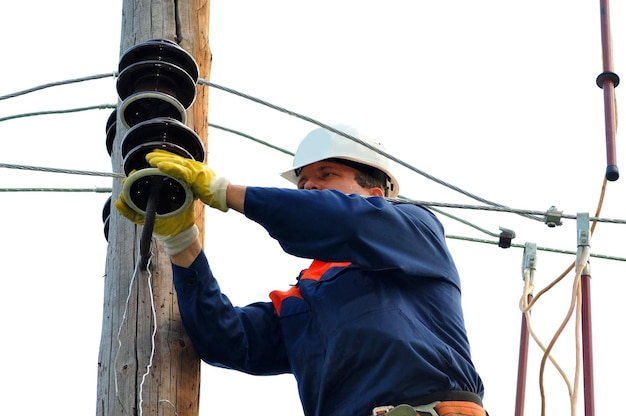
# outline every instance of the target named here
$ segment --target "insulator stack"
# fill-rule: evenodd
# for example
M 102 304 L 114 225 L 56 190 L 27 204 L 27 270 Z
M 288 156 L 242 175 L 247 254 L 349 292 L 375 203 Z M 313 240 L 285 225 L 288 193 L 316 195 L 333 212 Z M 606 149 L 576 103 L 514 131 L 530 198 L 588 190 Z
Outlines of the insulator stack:
M 117 93 L 122 102 L 106 122 L 106 146 L 110 157 L 114 148 L 114 141 L 119 127 L 117 123 L 118 118 L 127 131 L 120 141 L 120 147 L 125 177 L 122 188 L 124 199 L 128 206 L 146 218 L 143 237 L 151 237 L 152 229 L 148 225 L 156 218 L 174 216 L 187 209 L 194 199 L 193 193 L 188 185 L 162 173 L 149 165 L 145 159 L 146 155 L 156 149 L 162 149 L 194 160 L 203 161 L 205 156 L 204 145 L 196 133 L 186 125 L 187 109 L 195 102 L 199 68 L 194 58 L 176 43 L 165 39 L 153 39 L 133 46 L 122 54 L 118 66 Z M 108 242 L 108 222 L 112 202 L 108 200 L 103 211 L 103 220 L 105 224 L 105 236 Z
M 126 51 L 120 59 L 118 70 L 117 92 L 122 102 L 118 111 L 120 120 L 128 130 L 121 141 L 121 149 L 124 171 L 127 176 L 122 190 L 126 203 L 136 212 L 145 215 L 149 200 L 156 181 L 160 189 L 156 204 L 156 217 L 174 216 L 186 209 L 193 200 L 193 193 L 188 186 L 148 165 L 145 159 L 146 155 L 157 148 L 166 150 L 194 160 L 204 160 L 205 154 L 204 146 L 195 132 L 184 124 L 186 120 L 186 111 L 194 102 L 199 71 L 196 63 L 192 56 L 174 42 L 162 39 L 154 39 L 134 46 Z

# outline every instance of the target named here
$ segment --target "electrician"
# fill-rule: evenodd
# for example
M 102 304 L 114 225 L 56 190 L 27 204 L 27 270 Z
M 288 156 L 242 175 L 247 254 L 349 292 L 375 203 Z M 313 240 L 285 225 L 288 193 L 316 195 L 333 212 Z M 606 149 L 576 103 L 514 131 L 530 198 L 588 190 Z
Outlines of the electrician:
M 284 291 L 271 291 L 268 301 L 235 307 L 221 291 L 199 242 L 193 203 L 184 213 L 172 218 L 157 219 L 154 231 L 171 257 L 174 283 L 183 324 L 203 362 L 256 375 L 294 374 L 306 416 L 429 415 L 487 415 L 482 406 L 483 384 L 473 364 L 462 312 L 460 278 L 445 241 L 443 226 L 427 208 L 386 198 L 397 198 L 400 189 L 385 157 L 360 143 L 320 127 L 307 135 L 299 145 L 291 168 L 281 175 L 297 186 L 296 190 L 235 185 L 214 173 L 207 165 L 157 149 L 146 156 L 150 165 L 191 186 L 196 197 L 212 208 L 224 211 L 234 209 L 264 227 L 288 254 L 313 260 L 309 268 L 299 274 L 296 284 Z M 121 196 L 115 204 L 119 212 L 139 225 L 144 218 L 130 209 Z M 356 138 L 359 132 L 348 126 L 335 127 Z M 261 271 L 271 273 L 271 266 Z

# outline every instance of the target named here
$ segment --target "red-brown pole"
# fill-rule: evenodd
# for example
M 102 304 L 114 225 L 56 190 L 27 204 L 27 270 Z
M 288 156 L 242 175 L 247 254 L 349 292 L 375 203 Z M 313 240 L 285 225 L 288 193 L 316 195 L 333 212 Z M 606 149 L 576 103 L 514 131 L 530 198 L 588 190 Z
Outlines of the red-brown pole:
M 533 298 L 532 292 L 527 289 L 532 289 L 534 275 L 537 265 L 537 248 L 535 243 L 526 242 L 524 250 L 524 256 L 522 272 L 524 278 L 526 302 L 522 315 L 519 355 L 518 364 L 518 373 L 516 395 L 515 416 L 523 416 L 524 412 L 526 385 L 529 337 L 530 331 L 528 326 L 527 313 L 530 314 L 529 305 L 531 305 Z
M 590 283 L 591 277 L 587 266 L 581 276 L 582 318 L 582 335 L 583 357 L 584 390 L 585 410 L 585 416 L 595 416 L 595 403 L 594 399 L 595 395 L 594 388 L 593 365 L 592 330 L 591 308 Z
M 603 59 L 603 72 L 597 77 L 596 82 L 599 87 L 603 89 L 604 95 L 605 128 L 607 161 L 606 176 L 607 180 L 614 181 L 619 178 L 619 172 L 616 159 L 616 148 L 615 137 L 617 124 L 615 106 L 615 88 L 619 83 L 619 77 L 613 71 L 612 41 L 611 38 L 609 4 L 608 0 L 600 0 L 601 31 L 601 35 Z
M 516 395 L 515 416 L 523 416 L 524 412 L 527 371 L 529 336 L 528 324 L 525 312 L 522 317 L 520 340 L 520 346 L 518 364 L 518 371 Z M 529 294 L 527 298 L 530 305 L 533 297 Z

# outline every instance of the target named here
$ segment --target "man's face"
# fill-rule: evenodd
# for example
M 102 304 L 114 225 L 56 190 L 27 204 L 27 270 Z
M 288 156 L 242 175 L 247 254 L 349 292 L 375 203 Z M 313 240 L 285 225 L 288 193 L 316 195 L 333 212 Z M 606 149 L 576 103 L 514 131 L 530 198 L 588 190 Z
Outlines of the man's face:
M 383 196 L 383 191 L 379 188 L 364 188 L 359 185 L 355 179 L 358 170 L 340 163 L 329 161 L 320 161 L 304 166 L 301 171 L 298 182 L 298 189 L 314 190 L 333 189 L 348 194 L 357 194 L 365 196 Z

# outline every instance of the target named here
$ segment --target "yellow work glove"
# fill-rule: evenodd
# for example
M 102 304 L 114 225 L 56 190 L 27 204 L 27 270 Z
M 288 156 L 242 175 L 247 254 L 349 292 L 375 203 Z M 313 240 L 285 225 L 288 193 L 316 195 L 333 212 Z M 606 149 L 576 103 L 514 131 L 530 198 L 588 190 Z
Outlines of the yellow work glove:
M 153 167 L 157 168 L 165 174 L 188 184 L 192 189 L 194 193 L 202 202 L 211 207 L 224 211 L 228 210 L 226 199 L 226 189 L 229 184 L 228 179 L 221 177 L 216 177 L 216 174 L 204 163 L 180 156 L 170 152 L 160 149 L 155 149 L 146 156 L 147 162 Z
M 155 218 L 153 234 L 156 238 L 164 243 L 166 253 L 171 256 L 178 254 L 183 251 L 195 241 L 199 233 L 196 223 L 195 204 L 193 201 L 186 210 L 175 216 L 164 218 Z M 145 219 L 143 215 L 138 213 L 127 205 L 122 194 L 119 197 L 115 202 L 115 207 L 121 214 L 132 222 L 139 225 L 143 225 Z

